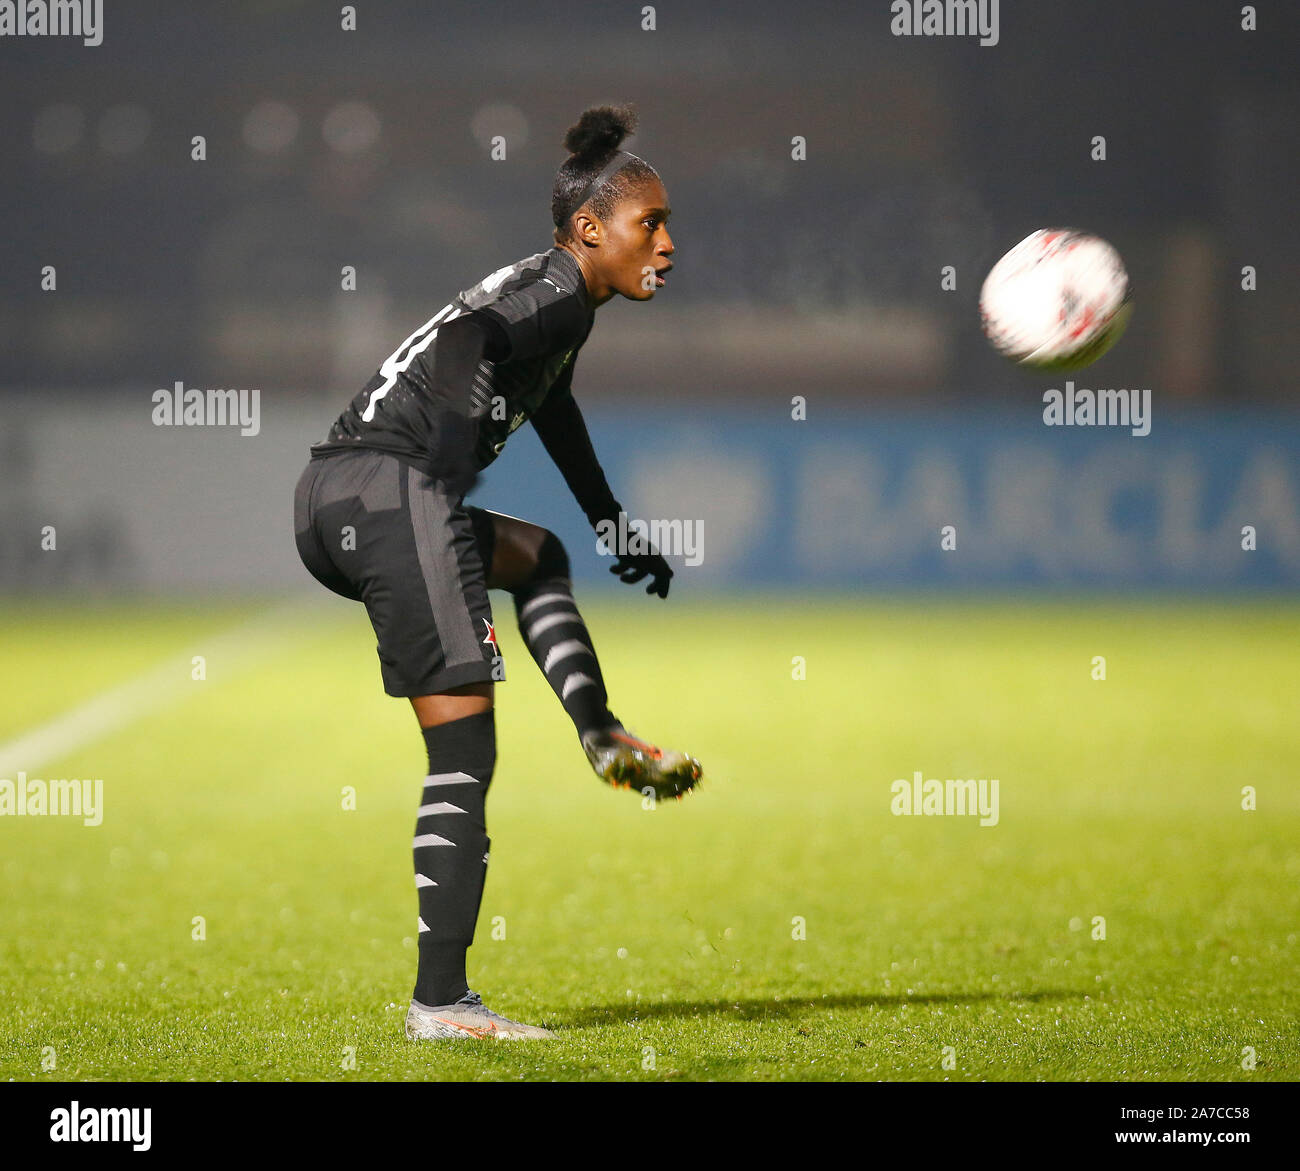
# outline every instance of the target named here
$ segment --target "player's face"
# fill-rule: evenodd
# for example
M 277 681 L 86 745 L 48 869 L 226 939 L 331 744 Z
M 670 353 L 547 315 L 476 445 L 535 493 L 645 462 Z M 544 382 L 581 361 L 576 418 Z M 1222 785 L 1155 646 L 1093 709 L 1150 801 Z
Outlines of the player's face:
M 667 226 L 670 210 L 666 189 L 658 179 L 643 182 L 618 204 L 605 225 L 602 276 L 613 291 L 629 299 L 642 301 L 651 299 L 659 288 L 664 287 L 666 271 L 672 267 L 673 244 Z

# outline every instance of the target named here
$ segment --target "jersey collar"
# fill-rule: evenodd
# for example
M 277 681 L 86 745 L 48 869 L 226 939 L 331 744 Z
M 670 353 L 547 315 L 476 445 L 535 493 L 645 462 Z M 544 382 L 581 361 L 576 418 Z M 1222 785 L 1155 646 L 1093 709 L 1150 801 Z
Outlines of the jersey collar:
M 567 249 L 556 245 L 551 248 L 550 252 L 552 257 L 551 264 L 567 277 L 567 283 L 571 290 L 579 295 L 582 299 L 584 304 L 590 308 L 590 295 L 581 269 L 577 261 Z

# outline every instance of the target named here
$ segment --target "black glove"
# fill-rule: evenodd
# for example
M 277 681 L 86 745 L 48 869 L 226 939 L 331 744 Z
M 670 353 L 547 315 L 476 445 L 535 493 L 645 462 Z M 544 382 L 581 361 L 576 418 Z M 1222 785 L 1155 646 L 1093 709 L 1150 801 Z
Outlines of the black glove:
M 651 584 L 646 587 L 647 594 L 656 594 L 662 598 L 667 598 L 673 571 L 664 558 L 658 552 L 648 554 L 623 554 L 618 556 L 609 571 L 619 576 L 621 581 L 630 584 L 638 582 L 649 574 L 653 577 Z

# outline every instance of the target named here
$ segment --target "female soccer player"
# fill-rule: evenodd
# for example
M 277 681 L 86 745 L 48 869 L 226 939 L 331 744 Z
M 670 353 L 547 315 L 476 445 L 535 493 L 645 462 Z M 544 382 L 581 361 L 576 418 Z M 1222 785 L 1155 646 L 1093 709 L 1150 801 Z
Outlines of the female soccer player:
M 505 679 L 486 591 L 500 588 L 512 593 L 521 636 L 573 723 L 592 767 L 609 784 L 680 798 L 702 775 L 696 759 L 637 739 L 611 714 L 596 652 L 573 598 L 567 553 L 554 534 L 529 522 L 466 505 L 462 497 L 520 424 L 530 420 L 593 528 L 621 513 L 595 455 L 571 387 L 575 357 L 591 331 L 596 308 L 617 294 L 634 301 L 650 300 L 672 266 L 667 192 L 653 166 L 618 147 L 637 122 L 627 107 L 594 107 L 585 112 L 564 138 L 570 154 L 555 176 L 552 197 L 555 246 L 499 270 L 460 294 L 403 342 L 339 416 L 325 441 L 315 445 L 295 493 L 295 542 L 305 566 L 323 585 L 364 605 L 375 631 L 385 691 L 410 699 L 427 745 L 428 769 L 413 842 L 419 906 L 418 973 L 405 1031 L 413 1039 L 553 1037 L 544 1029 L 508 1020 L 486 1008 L 466 980 L 466 953 L 473 940 L 488 859 L 484 806 L 496 759 L 492 682 Z M 659 553 L 617 551 L 611 571 L 630 584 L 651 577 L 646 592 L 666 599 L 672 571 Z

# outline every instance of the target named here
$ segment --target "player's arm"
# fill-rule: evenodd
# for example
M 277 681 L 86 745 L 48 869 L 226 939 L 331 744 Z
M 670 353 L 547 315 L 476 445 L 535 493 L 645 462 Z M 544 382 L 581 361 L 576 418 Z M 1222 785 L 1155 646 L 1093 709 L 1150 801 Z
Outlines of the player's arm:
M 622 507 L 614 496 L 595 453 L 585 422 L 569 385 L 572 369 L 571 364 L 531 420 L 544 448 L 563 476 L 572 494 L 594 530 L 605 521 L 617 525 Z M 657 551 L 632 555 L 615 551 L 618 555 L 610 570 L 630 585 L 650 575 L 652 580 L 646 591 L 666 598 L 673 571 Z
M 471 414 L 471 392 L 475 373 L 481 360 L 499 345 L 500 341 L 492 325 L 473 314 L 466 314 L 440 326 L 433 346 L 428 408 L 432 434 L 431 470 L 435 479 L 440 479 L 454 494 L 463 495 L 473 484 L 478 471 L 475 456 L 477 425 Z
M 543 282 L 536 282 L 498 298 L 494 301 L 472 311 L 470 315 L 489 328 L 494 346 L 487 356 L 492 362 L 519 361 L 561 353 L 581 344 L 588 325 L 586 311 L 578 298 Z

